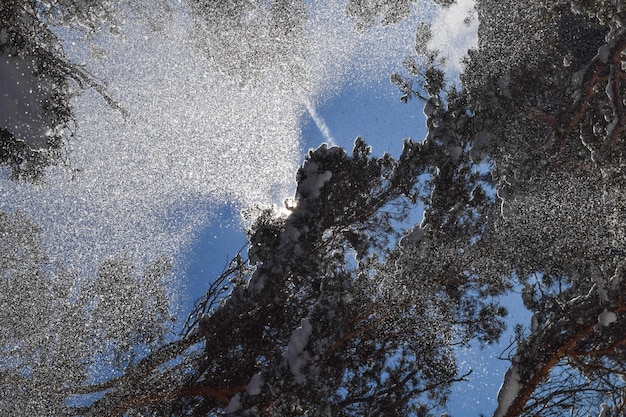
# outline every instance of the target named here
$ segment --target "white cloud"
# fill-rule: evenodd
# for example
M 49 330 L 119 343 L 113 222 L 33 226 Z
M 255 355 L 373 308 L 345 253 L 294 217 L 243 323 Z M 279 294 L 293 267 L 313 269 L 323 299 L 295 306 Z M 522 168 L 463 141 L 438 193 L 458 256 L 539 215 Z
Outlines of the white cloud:
M 318 129 L 323 136 L 328 145 L 332 146 L 336 146 L 336 143 L 329 128 L 324 119 L 317 111 L 316 109 L 307 98 L 303 96 L 302 99 L 304 105 L 309 115 L 316 125 Z

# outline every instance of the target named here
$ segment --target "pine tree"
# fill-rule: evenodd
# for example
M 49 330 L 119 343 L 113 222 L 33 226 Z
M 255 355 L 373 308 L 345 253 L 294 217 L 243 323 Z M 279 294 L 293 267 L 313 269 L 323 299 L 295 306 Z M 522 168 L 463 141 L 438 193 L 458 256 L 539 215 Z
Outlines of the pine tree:
M 112 411 L 115 416 L 126 410 L 149 410 L 160 415 L 206 415 L 223 410 L 230 414 L 293 415 L 420 415 L 443 409 L 451 384 L 467 377 L 457 373 L 452 347 L 476 338 L 488 343 L 496 339 L 504 327 L 500 319 L 505 309 L 480 298 L 498 291 L 459 269 L 460 263 L 443 261 L 458 254 L 446 247 L 446 240 L 418 229 L 402 241 L 402 249 L 395 249 L 393 232 L 407 212 L 411 199 L 426 198 L 415 174 L 431 167 L 437 146 L 418 145 L 407 140 L 402 157 L 396 161 L 389 156 L 371 157 L 369 147 L 359 138 L 350 157 L 340 148 L 323 146 L 311 152 L 298 174 L 298 187 L 287 216 L 265 210 L 250 227 L 249 268 L 239 257 L 193 314 L 184 338 L 162 348 L 126 371 L 125 376 L 107 387 L 111 390 L 92 406 L 93 416 Z M 165 371 L 160 367 L 182 354 L 183 360 Z M 418 234 L 428 235 L 420 252 Z M 220 291 L 231 292 L 220 303 Z M 481 193 L 476 191 L 471 198 L 478 203 Z M 415 256 L 408 259 L 409 246 Z M 199 345 L 193 353 L 187 349 Z
M 500 2 L 485 0 L 476 3 L 480 22 L 478 50 L 471 52 L 461 81 L 471 117 L 466 135 L 471 156 L 489 161 L 500 203 L 499 213 L 494 213 L 481 240 L 487 243 L 493 262 L 486 268 L 482 265 L 476 273 L 485 276 L 515 277 L 524 288 L 524 301 L 534 314 L 529 332 L 519 332 L 516 350 L 502 388 L 497 416 L 537 415 L 587 415 L 591 413 L 619 415 L 623 412 L 623 360 L 621 355 L 624 338 L 618 324 L 623 310 L 623 199 L 623 100 L 623 52 L 626 47 L 622 22 L 625 10 L 615 2 Z
M 625 8 L 614 1 L 477 0 L 476 5 L 480 25 L 478 49 L 470 51 L 458 85 L 451 84 L 436 51 L 428 51 L 428 25 L 420 25 L 416 59 L 407 63 L 407 74 L 393 74 L 390 80 L 400 88 L 401 101 L 422 100 L 429 134 L 421 143 L 406 140 L 400 157 L 374 156 L 362 139 L 357 139 L 350 156 L 342 148 L 323 146 L 311 151 L 297 174 L 297 191 L 284 210 L 261 209 L 250 213 L 248 256 L 239 255 L 193 310 L 182 336 L 142 357 L 128 356 L 138 340 L 155 340 L 142 333 L 144 316 L 124 315 L 130 328 L 118 327 L 111 333 L 123 335 L 120 375 L 98 384 L 87 384 L 82 374 L 63 391 L 64 396 L 91 394 L 91 401 L 61 410 L 68 415 L 238 415 L 427 416 L 442 412 L 454 384 L 471 377 L 458 372 L 452 348 L 474 341 L 494 343 L 503 331 L 505 310 L 496 297 L 516 286 L 521 287 L 524 304 L 534 313 L 527 330 L 519 326 L 515 349 L 498 398 L 496 416 L 539 415 L 621 415 L 624 411 L 624 351 L 626 332 L 619 326 L 624 317 L 624 171 L 624 53 L 626 49 Z M 393 23 L 405 15 L 405 5 L 390 12 L 384 2 L 350 2 L 347 11 L 364 25 Z M 107 262 L 94 286 L 103 295 L 133 283 L 125 262 Z M 421 224 L 409 224 L 410 211 L 423 204 L 425 211 Z M 106 317 L 108 296 L 93 305 L 95 317 Z M 258 76 L 258 62 L 231 63 L 235 75 L 245 65 Z M 19 363 L 11 369 L 20 379 L 31 376 Z M 239 2 L 229 16 L 233 22 L 243 17 Z M 199 11 L 213 6 L 195 1 Z M 297 15 L 287 28 L 298 28 Z M 281 55 L 270 42 L 267 51 Z M 270 24 L 258 30 L 277 30 Z M 437 1 L 444 8 L 451 2 Z

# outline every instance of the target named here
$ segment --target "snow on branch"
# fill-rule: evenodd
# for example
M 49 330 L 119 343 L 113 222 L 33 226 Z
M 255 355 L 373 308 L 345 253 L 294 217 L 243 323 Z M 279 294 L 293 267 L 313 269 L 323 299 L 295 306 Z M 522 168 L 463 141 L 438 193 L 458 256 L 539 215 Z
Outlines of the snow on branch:
M 514 358 L 511 365 L 505 374 L 504 379 L 497 396 L 498 402 L 498 406 L 494 414 L 494 417 L 504 417 L 518 395 L 522 387 L 519 371 L 516 358 Z
M 313 329 L 309 319 L 307 318 L 301 320 L 301 325 L 292 334 L 289 341 L 285 355 L 288 365 L 298 384 L 304 384 L 307 378 L 303 375 L 302 371 L 308 360 L 308 356 L 305 350 L 305 348 L 309 341 Z
M 572 76 L 572 85 L 576 90 L 578 98 L 574 106 L 574 113 L 568 117 L 569 123 L 565 126 L 561 140 L 561 151 L 563 150 L 595 100 L 594 99 L 599 91 L 598 86 L 605 83 L 604 91 L 609 101 L 611 109 L 611 115 L 604 115 L 609 123 L 606 129 L 605 142 L 608 148 L 612 147 L 617 141 L 620 135 L 626 129 L 626 121 L 624 117 L 624 98 L 621 91 L 624 86 L 622 81 L 626 79 L 626 75 L 622 67 L 623 53 L 626 49 L 626 27 L 617 33 L 609 42 L 599 48 L 598 53 L 585 68 Z

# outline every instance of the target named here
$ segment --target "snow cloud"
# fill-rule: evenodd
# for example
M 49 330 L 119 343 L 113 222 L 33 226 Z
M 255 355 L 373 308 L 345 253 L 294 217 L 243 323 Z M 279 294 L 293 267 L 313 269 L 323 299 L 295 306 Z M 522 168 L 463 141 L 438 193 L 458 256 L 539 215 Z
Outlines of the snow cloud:
M 112 95 L 129 114 L 127 120 L 107 106 L 98 95 L 89 90 L 73 102 L 78 125 L 77 136 L 71 140 L 70 168 L 54 167 L 47 172 L 44 186 L 37 188 L 0 178 L 0 210 L 21 211 L 43 227 L 46 235 L 46 248 L 53 258 L 78 271 L 92 273 L 103 259 L 114 256 L 129 256 L 134 262 L 149 262 L 161 256 L 175 257 L 193 241 L 194 234 L 207 226 L 216 207 L 226 203 L 241 207 L 257 202 L 266 203 L 282 199 L 291 186 L 300 157 L 299 143 L 301 108 L 272 85 L 263 85 L 253 90 L 240 88 L 223 75 L 212 73 L 206 59 L 195 51 L 190 44 L 183 10 L 176 11 L 166 32 L 150 32 L 138 21 L 131 21 L 125 28 L 125 37 L 103 34 L 91 42 L 70 39 L 66 49 L 77 62 L 89 62 L 91 71 L 108 83 Z M 106 52 L 105 56 L 94 60 L 90 48 L 97 47 Z
M 310 44 L 311 79 L 314 86 L 313 96 L 321 97 L 332 95 L 346 83 L 352 83 L 366 87 L 373 83 L 388 82 L 391 72 L 403 70 L 403 62 L 407 57 L 415 55 L 414 45 L 415 31 L 419 23 L 429 19 L 433 9 L 424 2 L 420 2 L 418 7 L 414 7 L 410 16 L 401 22 L 383 27 L 375 26 L 368 28 L 361 32 L 355 30 L 355 21 L 346 18 L 345 11 L 346 1 L 312 0 L 309 8 L 310 12 L 307 36 Z

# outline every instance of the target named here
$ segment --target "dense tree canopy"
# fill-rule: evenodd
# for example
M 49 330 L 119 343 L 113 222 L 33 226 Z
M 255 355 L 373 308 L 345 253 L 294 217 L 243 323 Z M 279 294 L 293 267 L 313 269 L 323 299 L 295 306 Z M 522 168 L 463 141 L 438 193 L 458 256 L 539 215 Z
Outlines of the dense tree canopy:
M 422 100 L 429 134 L 422 142 L 406 140 L 400 157 L 373 156 L 367 144 L 358 137 L 351 152 L 325 145 L 310 151 L 297 174 L 297 191 L 282 210 L 260 208 L 248 213 L 248 253 L 238 255 L 191 312 L 182 336 L 166 344 L 162 340 L 168 315 L 153 284 L 168 274 L 166 262 L 158 263 L 139 278 L 125 260 L 106 261 L 88 289 L 73 288 L 71 273 L 47 262 L 38 247 L 37 227 L 18 214 L 0 216 L 0 270 L 5 294 L 41 294 L 36 298 L 0 299 L 3 359 L 0 370 L 5 392 L 0 408 L 14 414 L 97 415 L 152 415 L 407 416 L 435 415 L 444 411 L 450 391 L 472 375 L 459 373 L 453 348 L 473 342 L 495 343 L 503 331 L 506 311 L 497 298 L 514 287 L 522 288 L 523 301 L 533 314 L 532 322 L 520 328 L 495 409 L 495 416 L 622 415 L 626 409 L 624 353 L 626 210 L 624 201 L 625 95 L 626 6 L 610 1 L 476 0 L 479 44 L 468 55 L 459 83 L 452 83 L 436 51 L 428 50 L 429 26 L 419 26 L 415 57 L 407 62 L 407 73 L 391 75 L 403 101 Z M 244 37 L 263 39 L 260 49 L 279 65 L 281 55 L 298 49 L 305 5 L 295 1 L 214 3 L 193 0 L 194 28 L 225 42 L 224 31 L 236 29 L 251 16 L 264 16 L 243 29 Z M 0 12 L 11 17 L 4 54 L 34 54 L 32 72 L 43 61 L 56 68 L 40 77 L 59 77 L 59 89 L 71 79 L 101 87 L 58 53 L 41 62 L 58 42 L 44 25 L 43 41 L 23 38 L 33 20 L 64 16 L 38 4 L 21 9 L 0 5 Z M 413 2 L 348 2 L 346 11 L 359 30 L 374 24 L 391 24 L 405 17 Z M 250 51 L 242 63 L 224 55 L 212 55 L 224 72 L 243 84 L 260 80 L 263 61 Z M 65 364 L 68 358 L 83 364 L 108 358 L 118 372 L 96 383 L 86 378 L 90 367 Z M 77 5 L 66 22 L 100 26 L 108 7 L 82 9 Z M 19 154 L 7 145 L 30 148 L 3 129 L 3 163 Z M 411 225 L 409 215 L 424 206 L 423 222 Z M 104 351 L 90 344 L 95 339 L 107 341 Z M 211 56 L 212 43 L 196 45 Z M 63 106 L 65 117 L 54 123 L 69 123 L 69 109 Z M 129 288 L 143 297 L 123 298 Z M 56 388 L 37 385 L 51 378 Z M 28 311 L 16 320 L 11 310 Z M 75 374 L 59 373 L 57 369 L 75 369 Z M 436 1 L 438 7 L 449 7 L 449 1 Z M 36 318 L 47 317 L 44 329 Z M 119 313 L 121 303 L 130 310 Z
M 506 414 L 501 407 L 501 415 L 559 415 L 566 410 L 576 416 L 598 411 L 602 402 L 617 416 L 623 408 L 621 373 L 623 365 L 618 358 L 622 345 L 619 326 L 614 324 L 623 308 L 622 264 L 623 260 L 623 175 L 621 162 L 623 150 L 623 84 L 622 53 L 626 45 L 620 17 L 625 12 L 613 4 L 578 2 L 546 5 L 538 2 L 529 8 L 509 2 L 479 2 L 478 9 L 481 25 L 479 50 L 472 54 L 463 82 L 473 103 L 475 130 L 481 146 L 494 164 L 493 170 L 502 204 L 500 216 L 496 221 L 497 240 L 512 263 L 511 268 L 525 285 L 525 303 L 535 314 L 530 334 L 521 335 L 511 369 L 516 371 L 520 386 Z M 515 17 L 508 26 L 491 24 L 505 15 Z

